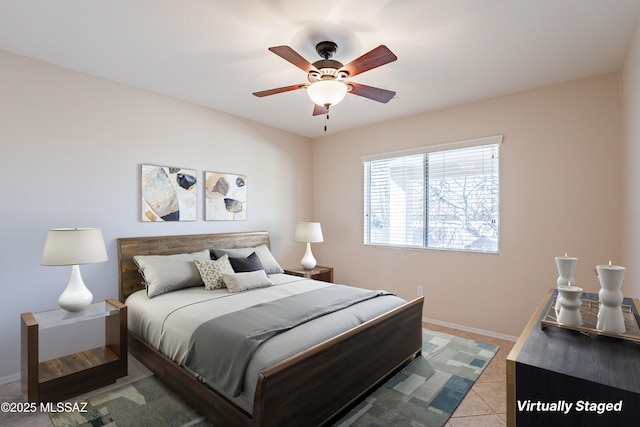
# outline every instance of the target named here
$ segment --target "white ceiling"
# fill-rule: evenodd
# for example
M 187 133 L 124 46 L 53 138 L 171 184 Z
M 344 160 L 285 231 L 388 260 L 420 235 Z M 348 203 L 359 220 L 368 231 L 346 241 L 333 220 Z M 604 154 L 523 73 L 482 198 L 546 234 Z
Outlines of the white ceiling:
M 0 49 L 5 50 L 209 107 L 312 138 L 358 127 L 482 99 L 619 70 L 640 14 L 640 0 L 325 0 L 321 1 L 279 0 L 0 0 Z M 352 94 L 331 109 L 328 132 L 324 133 L 324 116 L 311 117 L 313 106 L 303 89 L 259 99 L 250 93 L 307 81 L 304 72 L 267 50 L 269 46 L 289 45 L 312 63 L 319 58 L 313 46 L 326 38 L 339 44 L 335 59 L 345 64 L 383 43 L 399 57 L 397 61 L 353 77 L 352 81 L 397 91 L 397 96 L 385 105 Z

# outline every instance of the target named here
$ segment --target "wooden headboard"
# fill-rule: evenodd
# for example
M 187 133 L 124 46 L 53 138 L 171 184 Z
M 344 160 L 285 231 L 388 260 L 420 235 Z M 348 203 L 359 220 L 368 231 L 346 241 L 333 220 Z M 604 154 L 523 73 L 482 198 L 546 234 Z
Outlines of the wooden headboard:
M 166 255 L 195 252 L 205 249 L 220 248 L 234 248 L 253 247 L 265 244 L 269 247 L 270 245 L 268 232 L 264 231 L 247 232 L 212 234 L 142 237 L 117 238 L 118 258 L 119 301 L 124 302 L 128 296 L 137 291 L 144 288 L 143 280 L 133 259 L 137 255 Z

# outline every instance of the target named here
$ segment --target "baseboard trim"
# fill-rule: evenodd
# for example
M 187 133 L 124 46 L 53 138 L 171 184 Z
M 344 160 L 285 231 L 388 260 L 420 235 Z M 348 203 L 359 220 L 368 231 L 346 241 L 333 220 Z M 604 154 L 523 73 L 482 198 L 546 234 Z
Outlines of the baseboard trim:
M 0 378 L 0 385 L 9 383 L 20 380 L 21 376 L 20 373 L 16 373 L 5 377 Z
M 518 337 L 494 332 L 480 329 L 457 324 L 448 322 L 441 321 L 436 319 L 426 318 L 422 317 L 423 322 L 431 323 L 437 325 L 456 329 L 464 331 L 478 334 L 501 339 L 514 342 L 517 341 Z

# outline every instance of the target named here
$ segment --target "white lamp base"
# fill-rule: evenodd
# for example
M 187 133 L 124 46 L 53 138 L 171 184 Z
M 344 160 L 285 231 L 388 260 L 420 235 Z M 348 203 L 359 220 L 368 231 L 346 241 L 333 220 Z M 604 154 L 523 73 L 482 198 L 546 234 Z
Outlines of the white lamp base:
M 81 276 L 79 266 L 77 265 L 73 265 L 70 280 L 65 290 L 59 298 L 58 301 L 58 305 L 63 309 L 70 312 L 77 312 L 81 311 L 91 304 L 93 297 L 93 295 L 85 285 Z
M 316 265 L 316 260 L 313 255 L 311 249 L 310 244 L 311 243 L 307 242 L 306 251 L 304 256 L 301 261 L 301 264 L 303 268 L 309 270 L 313 269 Z

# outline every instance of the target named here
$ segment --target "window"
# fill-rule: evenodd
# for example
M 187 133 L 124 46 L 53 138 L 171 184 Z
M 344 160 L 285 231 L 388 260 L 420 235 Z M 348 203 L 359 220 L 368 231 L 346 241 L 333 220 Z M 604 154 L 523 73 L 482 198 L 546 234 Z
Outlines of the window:
M 498 136 L 395 153 L 364 157 L 364 245 L 376 245 L 496 253 L 499 249 L 499 202 L 500 198 L 499 161 L 499 148 L 503 136 Z

